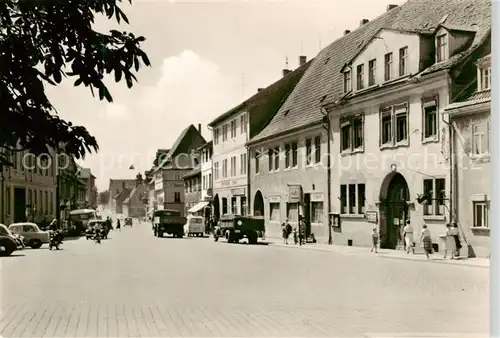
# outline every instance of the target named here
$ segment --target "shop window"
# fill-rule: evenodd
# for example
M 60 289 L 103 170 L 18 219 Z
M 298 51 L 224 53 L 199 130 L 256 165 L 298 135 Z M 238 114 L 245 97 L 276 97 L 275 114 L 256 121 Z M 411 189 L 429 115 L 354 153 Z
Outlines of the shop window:
M 181 202 L 180 193 L 181 192 L 174 192 L 174 203 L 179 203 Z
M 347 186 L 345 185 L 341 185 L 340 193 L 341 207 L 341 214 L 346 214 L 347 208 Z
M 296 203 L 287 203 L 287 217 L 290 222 L 297 222 L 298 220 L 298 204 Z
M 446 208 L 445 204 L 446 198 L 446 194 L 445 190 L 446 188 L 445 183 L 445 179 L 441 178 L 437 178 L 435 179 L 424 179 L 423 183 L 424 187 L 424 194 L 427 195 L 430 200 L 426 201 L 423 207 L 423 214 L 431 216 L 432 215 L 441 216 L 445 214 Z
M 222 214 L 225 215 L 228 213 L 228 207 L 227 198 L 222 198 Z
M 340 185 L 341 214 L 351 214 L 355 215 L 360 214 L 364 214 L 365 210 L 365 183 L 356 184 Z
M 243 216 L 247 215 L 247 201 L 246 197 L 241 197 L 240 202 L 240 206 L 241 212 L 239 213 Z

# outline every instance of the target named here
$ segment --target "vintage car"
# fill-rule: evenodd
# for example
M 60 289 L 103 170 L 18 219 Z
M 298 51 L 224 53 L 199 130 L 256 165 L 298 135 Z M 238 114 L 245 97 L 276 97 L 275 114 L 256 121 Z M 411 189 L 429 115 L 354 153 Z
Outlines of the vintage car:
M 226 239 L 228 243 L 237 243 L 242 239 L 247 237 L 249 244 L 256 244 L 259 237 L 264 239 L 265 233 L 265 225 L 263 217 L 232 215 L 223 215 L 219 221 L 213 232 L 214 240 L 217 241 L 222 237 Z
M 187 217 L 187 221 L 185 225 L 184 226 L 184 233 L 188 236 L 197 236 L 201 237 L 204 235 L 205 231 L 205 227 L 204 218 L 201 216 L 191 216 L 191 215 Z
M 130 217 L 126 217 L 124 221 L 124 225 L 127 226 L 131 226 L 132 228 L 133 224 L 133 219 Z
M 178 210 L 168 209 L 162 210 L 156 210 L 153 214 L 153 229 L 154 235 L 158 237 L 162 237 L 165 233 L 177 238 L 182 238 L 184 235 L 184 226 L 187 222 L 187 218 L 182 216 Z
M 24 237 L 18 234 L 14 234 L 10 231 L 6 225 L 0 223 L 0 236 L 10 237 L 11 238 L 15 241 L 17 249 L 18 250 L 22 249 L 25 247 L 24 242 Z
M 14 234 L 20 235 L 24 237 L 24 241 L 26 245 L 32 247 L 30 248 L 36 249 L 40 248 L 42 245 L 50 242 L 50 237 L 49 232 L 45 231 L 41 231 L 37 225 L 38 224 L 27 222 L 21 223 L 15 223 L 10 225 L 8 229 Z

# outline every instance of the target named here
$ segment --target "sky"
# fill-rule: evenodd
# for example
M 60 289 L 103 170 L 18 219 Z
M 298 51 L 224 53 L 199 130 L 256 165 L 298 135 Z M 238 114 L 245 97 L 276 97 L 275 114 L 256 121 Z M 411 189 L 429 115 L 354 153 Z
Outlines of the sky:
M 212 138 L 207 123 L 256 93 L 258 88 L 266 87 L 281 78 L 283 68 L 296 69 L 300 55 L 306 55 L 308 60 L 315 57 L 321 49 L 340 37 L 346 29 L 355 30 L 363 18 L 371 20 L 384 13 L 388 4 L 402 5 L 403 0 L 364 0 L 296 1 L 292 0 L 272 1 L 231 1 L 133 0 L 132 6 L 126 2 L 122 7 L 130 20 L 130 25 L 122 24 L 119 28 L 147 38 L 142 46 L 153 66 L 141 69 L 137 75 L 138 81 L 131 90 L 123 83 L 115 83 L 111 77 L 105 81 L 114 99 L 113 103 L 100 102 L 86 87 L 74 87 L 71 79 L 59 86 L 47 88 L 47 92 L 61 117 L 79 125 L 84 125 L 97 140 L 100 148 L 98 153 L 90 154 L 79 164 L 92 169 L 99 192 L 108 189 L 109 179 L 134 178 L 140 172 L 150 169 L 157 149 L 171 147 L 182 130 L 191 125 L 202 124 L 202 133 L 207 141 Z M 102 31 L 118 27 L 116 23 L 101 19 L 96 21 L 96 29 Z

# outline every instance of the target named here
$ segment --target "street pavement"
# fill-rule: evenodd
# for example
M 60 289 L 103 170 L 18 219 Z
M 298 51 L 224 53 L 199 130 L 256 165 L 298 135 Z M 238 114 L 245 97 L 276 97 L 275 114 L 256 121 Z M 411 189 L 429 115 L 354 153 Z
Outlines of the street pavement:
M 489 336 L 489 268 L 427 263 L 408 260 L 382 259 L 370 254 L 357 255 L 311 250 L 291 250 L 280 246 L 216 243 L 210 238 L 154 238 L 147 222 L 113 232 L 101 245 L 82 239 L 65 241 L 61 251 L 49 251 L 45 246 L 38 250 L 27 249 L 12 256 L 0 259 L 2 279 L 1 300 L 2 308 L 0 334 L 4 337 L 238 337 L 244 336 L 293 337 L 321 336 L 338 337 L 354 336 L 377 337 L 425 336 L 432 337 Z

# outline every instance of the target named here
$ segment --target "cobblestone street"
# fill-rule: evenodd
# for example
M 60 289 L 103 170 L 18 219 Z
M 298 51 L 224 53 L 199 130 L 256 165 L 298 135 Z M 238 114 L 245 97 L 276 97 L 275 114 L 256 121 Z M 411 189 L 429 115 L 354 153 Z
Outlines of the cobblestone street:
M 217 243 L 208 238 L 161 239 L 153 237 L 149 224 L 144 223 L 113 234 L 100 245 L 84 239 L 65 241 L 62 251 L 49 251 L 45 246 L 38 250 L 27 250 L 1 260 L 2 288 L 1 336 L 6 337 L 108 337 L 141 336 L 146 337 L 179 336 L 390 336 L 394 337 L 416 335 L 460 337 L 466 335 L 477 337 L 487 335 L 489 322 L 489 269 L 401 260 L 379 259 L 371 255 L 345 255 L 341 253 L 304 250 L 291 250 L 275 246 Z

